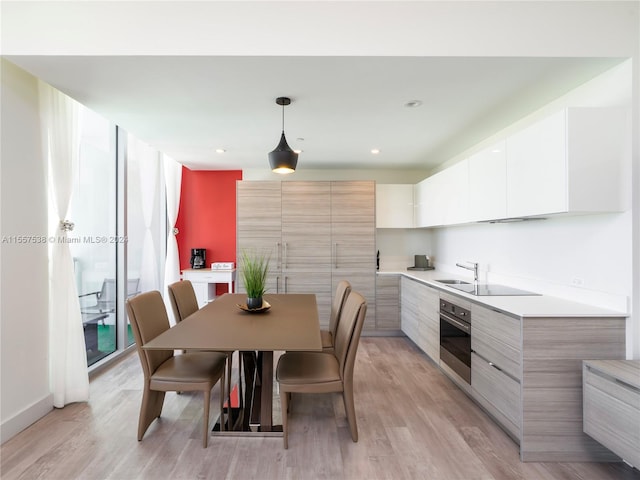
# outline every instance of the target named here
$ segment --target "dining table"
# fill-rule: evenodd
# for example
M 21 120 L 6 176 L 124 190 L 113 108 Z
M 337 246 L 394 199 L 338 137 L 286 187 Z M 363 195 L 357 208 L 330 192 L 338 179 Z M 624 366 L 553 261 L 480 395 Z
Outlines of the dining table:
M 282 425 L 273 425 L 274 352 L 283 351 L 321 351 L 322 347 L 317 303 L 315 294 L 265 294 L 263 308 L 250 311 L 246 306 L 247 294 L 227 293 L 217 298 L 145 344 L 143 348 L 150 350 L 168 350 L 240 352 L 244 371 L 245 397 L 234 421 L 231 411 L 231 400 L 228 401 L 226 429 L 222 429 L 223 413 L 215 432 L 231 434 L 282 435 Z M 242 382 L 242 374 L 237 377 Z

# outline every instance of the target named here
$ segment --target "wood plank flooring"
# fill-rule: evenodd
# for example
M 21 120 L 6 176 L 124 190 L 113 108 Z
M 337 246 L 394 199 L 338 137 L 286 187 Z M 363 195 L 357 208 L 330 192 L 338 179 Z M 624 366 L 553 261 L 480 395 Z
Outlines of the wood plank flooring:
M 290 419 L 289 450 L 284 450 L 281 438 L 211 437 L 208 449 L 202 449 L 201 438 L 202 395 L 167 393 L 162 417 L 149 428 L 142 442 L 137 442 L 136 435 L 142 383 L 142 374 L 137 354 L 132 354 L 91 381 L 91 402 L 75 404 L 54 411 L 0 447 L 0 475 L 3 480 L 140 479 L 348 479 L 509 480 L 615 480 L 640 479 L 640 472 L 622 463 L 520 463 L 517 446 L 491 419 L 444 376 L 435 365 L 407 338 L 364 337 L 361 341 L 355 372 L 355 391 L 359 436 L 358 444 L 351 441 L 341 395 L 294 395 Z M 212 421 L 218 410 L 217 386 L 211 398 Z

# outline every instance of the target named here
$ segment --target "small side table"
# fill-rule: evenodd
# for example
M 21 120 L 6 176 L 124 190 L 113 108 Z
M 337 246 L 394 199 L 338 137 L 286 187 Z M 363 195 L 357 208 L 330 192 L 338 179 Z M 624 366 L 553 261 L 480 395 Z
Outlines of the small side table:
M 234 293 L 234 284 L 236 277 L 236 269 L 224 270 L 219 269 L 215 270 L 209 269 L 186 269 L 182 271 L 182 276 L 184 280 L 188 280 L 192 282 L 198 303 L 199 309 L 208 303 L 215 300 L 216 296 L 216 285 L 226 283 L 228 286 L 228 293 Z

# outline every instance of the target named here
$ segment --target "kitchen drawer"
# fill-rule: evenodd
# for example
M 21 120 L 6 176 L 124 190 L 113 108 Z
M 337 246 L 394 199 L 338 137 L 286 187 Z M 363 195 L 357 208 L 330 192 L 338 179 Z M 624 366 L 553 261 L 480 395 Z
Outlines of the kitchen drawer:
M 471 349 L 484 358 L 493 363 L 505 372 L 519 380 L 521 379 L 521 351 L 498 340 L 484 330 L 475 327 L 472 324 Z
M 492 336 L 496 339 L 518 350 L 521 350 L 521 320 L 493 310 L 474 304 L 471 306 L 472 332 L 477 329 L 482 330 Z
M 636 467 L 640 466 L 640 390 L 634 386 L 629 385 L 586 365 L 583 368 L 583 428 L 584 432 Z
M 505 425 L 513 434 L 514 427 L 518 433 L 520 428 L 521 397 L 520 388 L 520 383 L 496 368 L 490 365 L 488 361 L 476 354 L 472 352 L 471 357 L 472 362 L 471 383 L 474 395 L 479 395 L 489 403 L 491 407 L 508 420 L 512 425 Z

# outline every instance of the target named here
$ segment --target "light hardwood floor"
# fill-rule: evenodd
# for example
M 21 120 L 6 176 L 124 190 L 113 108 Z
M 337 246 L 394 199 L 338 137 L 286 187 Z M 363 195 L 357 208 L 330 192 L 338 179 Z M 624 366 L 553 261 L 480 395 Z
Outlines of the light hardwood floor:
M 523 463 L 519 461 L 517 445 L 439 371 L 437 367 L 406 338 L 362 338 L 355 370 L 355 396 L 360 441 L 354 444 L 351 440 L 340 395 L 294 396 L 290 420 L 289 450 L 284 450 L 281 438 L 211 437 L 207 450 L 201 447 L 202 398 L 200 394 L 167 394 L 162 417 L 149 428 L 142 442 L 136 440 L 138 412 L 141 398 L 142 374 L 137 354 L 131 355 L 91 381 L 91 402 L 71 405 L 51 413 L 0 447 L 2 479 L 44 479 L 49 480 L 90 479 L 336 479 L 515 480 L 522 479 L 603 480 L 640 479 L 640 472 L 623 464 L 573 463 Z M 217 413 L 217 386 L 212 395 L 212 419 Z

